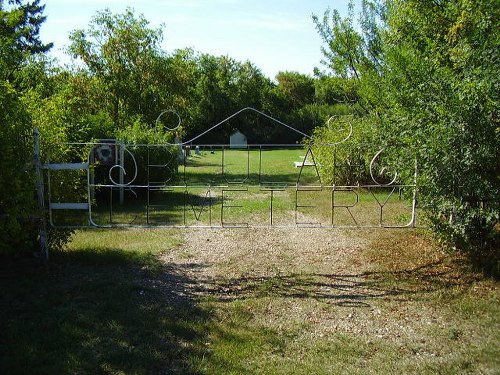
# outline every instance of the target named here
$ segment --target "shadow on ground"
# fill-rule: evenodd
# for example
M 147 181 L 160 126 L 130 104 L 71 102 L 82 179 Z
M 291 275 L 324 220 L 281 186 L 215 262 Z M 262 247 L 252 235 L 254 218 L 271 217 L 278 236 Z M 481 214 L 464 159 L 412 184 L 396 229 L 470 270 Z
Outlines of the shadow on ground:
M 402 302 L 423 297 L 429 293 L 457 286 L 467 286 L 472 284 L 476 279 L 457 274 L 455 267 L 447 267 L 445 258 L 412 268 L 387 271 L 369 271 L 358 273 L 342 273 L 332 274 L 310 273 L 288 274 L 257 276 L 246 276 L 214 279 L 210 278 L 200 279 L 190 286 L 194 294 L 201 295 L 208 295 L 220 302 L 228 302 L 250 298 L 271 297 L 298 299 L 311 299 L 320 300 L 337 306 L 360 307 L 370 307 L 372 302 L 379 299 Z
M 79 374 L 124 373 L 130 374 L 171 373 L 193 374 L 200 373 L 195 364 L 207 355 L 205 346 L 206 324 L 210 319 L 210 314 L 200 308 L 192 298 L 185 293 L 184 285 L 192 283 L 183 272 L 173 266 L 161 265 L 153 255 L 143 255 L 110 248 L 54 253 L 49 265 L 43 265 L 32 260 L 20 259 L 2 259 L 0 267 L 0 313 L 2 317 L 0 324 L 0 374 Z

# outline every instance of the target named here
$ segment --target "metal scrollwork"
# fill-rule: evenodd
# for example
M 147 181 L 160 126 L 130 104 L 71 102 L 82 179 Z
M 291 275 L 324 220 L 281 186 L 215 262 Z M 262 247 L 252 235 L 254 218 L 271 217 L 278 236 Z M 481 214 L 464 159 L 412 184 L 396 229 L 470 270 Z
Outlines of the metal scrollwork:
M 162 116 L 168 113 L 172 113 L 177 117 L 178 121 L 176 126 L 172 128 L 169 127 L 165 125 L 165 130 L 170 131 L 177 131 L 181 124 L 181 118 L 179 114 L 175 111 L 170 109 L 162 112 L 160 114 L 155 121 L 155 125 L 158 127 L 160 120 Z
M 330 116 L 324 126 L 329 127 L 330 143 L 316 143 L 314 138 L 254 108 L 243 108 L 199 134 L 186 141 L 181 140 L 181 116 L 170 108 L 161 112 L 151 126 L 155 127 L 160 144 L 126 144 L 116 139 L 102 139 L 96 143 L 67 144 L 75 150 L 70 154 L 87 156 L 86 162 L 64 162 L 43 164 L 40 168 L 46 170 L 50 225 L 61 228 L 114 227 L 308 227 L 363 228 L 386 227 L 416 227 L 416 176 L 414 183 L 405 183 L 406 174 L 398 170 L 396 161 L 384 146 L 358 142 L 360 137 L 353 135 L 357 119 L 352 116 Z M 243 113 L 261 116 L 301 136 L 301 141 L 294 144 L 248 144 L 241 148 L 225 144 L 205 144 L 200 142 L 203 136 L 217 129 Z M 87 183 L 79 201 L 68 203 L 54 187 L 73 175 L 80 180 L 86 175 Z M 43 171 L 39 171 L 39 178 L 43 178 Z M 66 171 L 74 171 L 65 178 Z
M 109 173 L 108 173 L 110 181 L 116 186 L 119 187 L 126 187 L 130 185 L 134 182 L 137 177 L 138 173 L 138 166 L 135 158 L 133 154 L 124 146 L 123 147 L 123 151 L 128 153 L 131 157 L 133 161 L 135 170 L 134 175 L 134 176 L 129 182 L 125 183 L 117 182 L 113 179 L 112 175 L 113 169 L 117 168 L 122 171 L 123 174 L 126 175 L 126 171 L 122 164 L 116 164 L 109 169 Z
M 347 136 L 343 139 L 341 141 L 335 142 L 332 144 L 330 145 L 338 145 L 343 143 L 350 139 L 353 133 L 353 127 L 351 122 L 348 122 L 347 124 L 349 128 L 348 129 Z M 326 123 L 327 127 L 330 127 L 330 122 L 338 117 L 339 116 L 335 115 L 329 118 Z M 346 130 L 345 128 L 339 128 L 341 129 L 336 129 L 335 132 L 340 133 Z
M 174 154 L 168 146 L 160 145 L 156 146 L 160 150 L 165 151 L 165 152 L 167 156 L 167 162 L 165 163 L 162 162 L 158 163 L 154 163 L 148 164 L 148 168 L 156 168 L 166 170 L 170 172 L 170 173 L 167 179 L 163 181 L 160 185 L 166 186 L 171 179 L 175 170 L 174 168 L 171 168 L 175 165 L 173 164 L 174 158 Z M 149 184 L 153 184 L 154 185 L 159 183 L 155 183 L 149 181 Z M 148 152 L 150 152 L 149 149 L 148 147 Z
M 391 185 L 395 183 L 398 177 L 398 173 L 396 172 L 393 178 L 390 182 L 386 183 L 378 181 L 375 175 L 374 174 L 374 166 L 377 161 L 382 153 L 386 150 L 385 149 L 384 147 L 383 149 L 379 150 L 372 159 L 369 166 L 370 175 L 372 179 L 375 184 L 383 186 L 387 186 Z M 387 172 L 389 167 L 385 166 L 378 171 L 378 177 L 384 176 Z

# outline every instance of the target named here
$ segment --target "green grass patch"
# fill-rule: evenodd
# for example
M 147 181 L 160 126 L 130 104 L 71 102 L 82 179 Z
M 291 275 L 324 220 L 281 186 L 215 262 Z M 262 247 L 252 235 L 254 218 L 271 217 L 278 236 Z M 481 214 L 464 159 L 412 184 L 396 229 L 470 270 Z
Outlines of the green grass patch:
M 215 185 L 238 184 L 244 183 L 248 185 L 271 184 L 281 184 L 294 185 L 298 183 L 303 184 L 319 184 L 318 173 L 314 167 L 295 168 L 294 162 L 304 160 L 307 150 L 302 147 L 283 149 L 253 147 L 248 149 L 217 149 L 212 152 L 205 151 L 199 156 L 193 156 L 188 159 L 184 166 L 180 166 L 176 182 L 191 185 Z
M 2 323 L 0 372 L 6 374 L 67 374 L 71 373 L 136 374 L 179 372 L 193 373 L 189 359 L 198 355 L 199 348 L 182 343 L 190 343 L 205 333 L 199 327 L 208 314 L 182 295 L 182 285 L 187 282 L 182 273 L 158 262 L 157 255 L 178 242 L 173 233 L 141 230 L 111 231 L 79 232 L 71 246 L 65 251 L 52 253 L 50 264 L 46 267 L 29 262 L 12 261 L 2 264 L 1 303 Z

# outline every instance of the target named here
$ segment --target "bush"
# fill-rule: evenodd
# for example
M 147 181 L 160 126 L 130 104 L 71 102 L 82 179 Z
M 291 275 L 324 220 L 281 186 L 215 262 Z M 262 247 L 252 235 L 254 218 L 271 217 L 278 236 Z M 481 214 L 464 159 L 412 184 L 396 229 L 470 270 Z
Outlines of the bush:
M 373 125 L 372 120 L 368 117 L 359 117 L 351 115 L 341 115 L 332 118 L 324 125 L 315 129 L 313 135 L 313 151 L 317 159 L 317 163 L 326 184 L 347 185 L 352 185 L 370 183 L 371 179 L 369 169 L 370 162 L 381 146 L 377 143 L 373 133 Z
M 498 23 L 500 8 L 495 0 L 454 0 L 438 2 L 388 0 L 374 1 L 362 1 L 361 30 L 354 28 L 353 2 L 349 2 L 351 12 L 345 20 L 336 12 L 327 11 L 322 21 L 315 17 L 317 28 L 329 48 L 324 50 L 329 66 L 336 75 L 353 78 L 357 83 L 358 103 L 384 139 L 384 144 L 393 145 L 402 142 L 404 149 L 397 146 L 387 155 L 394 162 L 401 158 L 404 169 L 401 181 L 407 182 L 413 175 L 412 157 L 418 160 L 419 207 L 430 213 L 431 230 L 451 248 L 468 252 L 472 259 L 482 259 L 483 269 L 491 271 L 497 270 L 500 251 L 498 244 L 498 230 L 500 211 L 500 132 L 498 124 L 500 73 L 498 41 L 500 34 Z M 328 138 L 333 133 L 325 130 L 321 136 Z
M 36 238 L 36 222 L 34 222 L 37 211 L 33 168 L 32 163 L 33 148 L 30 117 L 22 107 L 15 89 L 7 82 L 0 82 L 0 149 L 2 153 L 0 160 L 0 186 L 2 186 L 2 194 L 0 194 L 0 253 L 11 253 L 20 250 L 32 249 L 33 242 Z

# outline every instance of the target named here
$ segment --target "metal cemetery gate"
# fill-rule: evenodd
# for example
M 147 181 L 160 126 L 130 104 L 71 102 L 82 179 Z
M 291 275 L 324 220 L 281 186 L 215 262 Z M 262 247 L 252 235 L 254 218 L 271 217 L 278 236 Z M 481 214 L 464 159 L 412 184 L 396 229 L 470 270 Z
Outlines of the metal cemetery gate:
M 125 144 L 112 140 L 79 144 L 67 144 L 67 160 L 51 160 L 42 165 L 39 174 L 40 203 L 47 210 L 50 226 L 63 228 L 112 227 L 354 227 L 414 227 L 416 223 L 416 184 L 400 184 L 398 173 L 391 173 L 396 166 L 382 167 L 384 150 L 370 145 L 357 145 L 350 142 L 352 128 L 346 130 L 344 139 L 334 144 L 311 144 L 310 137 L 255 109 L 245 108 L 198 136 L 186 142 L 159 145 L 139 144 Z M 303 144 L 230 144 L 220 145 L 196 143 L 201 137 L 244 112 L 250 112 L 300 133 L 307 141 Z M 70 200 L 66 186 L 78 186 L 81 201 Z

